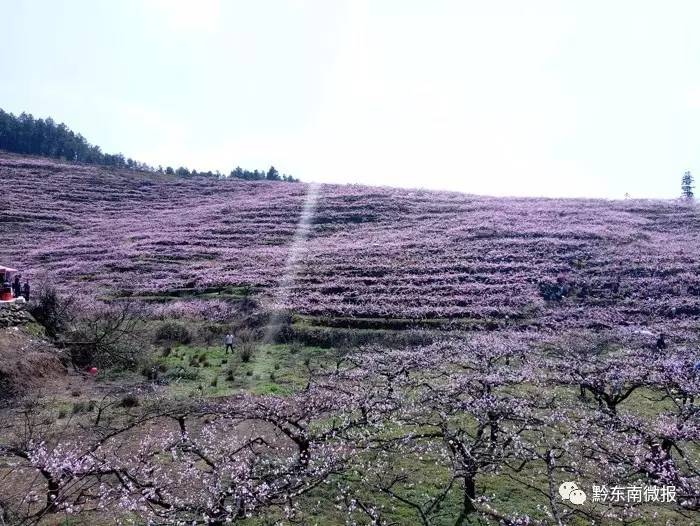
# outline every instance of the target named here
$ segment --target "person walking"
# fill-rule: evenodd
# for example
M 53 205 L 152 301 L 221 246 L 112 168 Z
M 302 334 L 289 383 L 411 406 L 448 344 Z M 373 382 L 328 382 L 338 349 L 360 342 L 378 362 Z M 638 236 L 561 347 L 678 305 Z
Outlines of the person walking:
M 229 349 L 230 349 L 233 354 L 234 351 L 233 346 L 234 340 L 234 336 L 230 332 L 225 335 L 225 353 L 228 353 Z
M 26 301 L 28 302 L 30 298 L 30 285 L 28 280 L 25 280 L 25 282 L 23 288 L 23 295 Z

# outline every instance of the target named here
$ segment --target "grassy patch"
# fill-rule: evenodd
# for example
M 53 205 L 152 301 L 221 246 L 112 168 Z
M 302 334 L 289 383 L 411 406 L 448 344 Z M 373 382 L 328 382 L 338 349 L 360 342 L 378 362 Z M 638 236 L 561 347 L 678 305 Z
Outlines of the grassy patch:
M 326 367 L 332 359 L 328 350 L 315 347 L 299 347 L 294 344 L 260 345 L 248 362 L 241 361 L 240 352 L 225 353 L 223 347 L 191 346 L 182 345 L 173 348 L 167 356 L 159 358 L 159 362 L 166 366 L 165 377 L 169 379 L 168 389 L 174 397 L 196 395 L 209 397 L 224 396 L 243 391 L 258 394 L 289 394 L 305 387 L 309 374 L 309 368 L 316 369 Z
M 31 336 L 39 338 L 46 338 L 46 332 L 44 326 L 38 323 L 34 322 L 30 322 L 22 326 L 23 331 Z

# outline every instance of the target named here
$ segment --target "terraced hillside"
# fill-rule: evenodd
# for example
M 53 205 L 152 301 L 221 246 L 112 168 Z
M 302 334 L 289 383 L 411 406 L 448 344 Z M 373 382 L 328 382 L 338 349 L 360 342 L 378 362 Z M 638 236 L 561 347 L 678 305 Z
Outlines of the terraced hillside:
M 0 214 L 1 263 L 21 268 L 37 287 L 46 278 L 83 302 L 50 295 L 28 305 L 37 323 L 11 319 L 0 341 L 0 477 L 0 524 L 213 524 L 540 525 L 695 524 L 700 506 L 700 345 L 700 220 L 696 206 L 688 202 L 504 199 L 400 189 L 180 178 L 73 165 L 0 153 L 0 178 L 7 189 Z M 603 498 L 603 488 L 627 488 L 627 501 Z M 227 334 L 235 334 L 235 345 L 223 347 Z
M 492 323 L 550 327 L 588 327 L 630 325 L 669 326 L 677 330 L 690 326 L 700 313 L 700 215 L 696 207 L 676 202 L 526 199 L 500 199 L 449 193 L 355 186 L 322 186 L 311 216 L 309 236 L 299 252 L 291 280 L 286 264 L 308 189 L 304 184 L 184 179 L 0 154 L 0 178 L 6 191 L 0 219 L 4 263 L 23 268 L 33 280 L 48 272 L 62 286 L 97 295 L 147 294 L 185 288 L 201 289 L 251 285 L 267 301 L 302 314 L 346 319 L 361 318 L 488 320 Z

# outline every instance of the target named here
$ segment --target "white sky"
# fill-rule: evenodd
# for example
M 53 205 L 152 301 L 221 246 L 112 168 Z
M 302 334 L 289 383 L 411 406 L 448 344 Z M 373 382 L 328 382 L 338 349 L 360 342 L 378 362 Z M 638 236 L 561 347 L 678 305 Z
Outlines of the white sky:
M 118 152 L 151 163 L 227 172 L 236 165 L 253 169 L 273 165 L 306 181 L 363 183 L 450 189 L 482 194 L 622 197 L 627 191 L 634 197 L 677 197 L 683 170 L 700 170 L 700 4 L 697 0 L 562 0 L 558 1 L 326 0 L 191 1 L 0 0 L 0 108 L 17 113 L 24 111 L 62 121 L 108 152 Z

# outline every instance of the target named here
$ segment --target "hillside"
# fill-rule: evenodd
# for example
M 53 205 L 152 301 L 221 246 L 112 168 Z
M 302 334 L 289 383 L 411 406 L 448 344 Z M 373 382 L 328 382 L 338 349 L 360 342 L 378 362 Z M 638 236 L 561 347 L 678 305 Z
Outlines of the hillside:
M 0 451 L 0 522 L 7 524 L 110 524 L 133 521 L 158 524 L 325 524 L 430 525 L 692 524 L 700 506 L 700 368 L 697 330 L 700 311 L 700 215 L 688 202 L 505 199 L 401 189 L 186 178 L 77 165 L 0 153 L 0 177 L 7 190 L 0 218 L 4 264 L 22 269 L 39 291 L 46 279 L 57 285 L 12 310 L 3 306 L 9 328 L 0 330 Z M 624 502 L 603 498 L 601 487 L 633 489 Z
M 700 314 L 700 215 L 697 208 L 674 202 L 529 199 L 503 199 L 416 190 L 324 185 L 321 190 L 295 280 L 283 282 L 289 293 L 275 296 L 282 305 L 300 314 L 361 318 L 504 320 L 543 327 L 671 323 L 678 330 Z M 265 299 L 279 285 L 307 191 L 306 185 L 257 182 L 188 180 L 0 154 L 0 178 L 7 190 L 0 218 L 0 234 L 5 241 L 4 259 L 35 280 L 47 272 L 64 287 L 99 295 L 153 294 L 181 288 L 214 289 L 229 286 L 251 286 Z
M 675 326 L 700 314 L 700 215 L 695 208 L 673 202 L 529 199 L 501 199 L 426 191 L 323 185 L 296 275 L 282 305 L 302 314 L 348 317 L 511 319 L 544 326 L 659 324 L 672 318 Z M 2 257 L 35 279 L 47 271 L 64 286 L 86 292 L 112 295 L 157 293 L 185 287 L 253 286 L 264 298 L 279 284 L 303 205 L 306 185 L 180 179 L 74 165 L 4 154 L 0 156 L 0 177 L 8 191 L 0 228 L 6 246 Z

